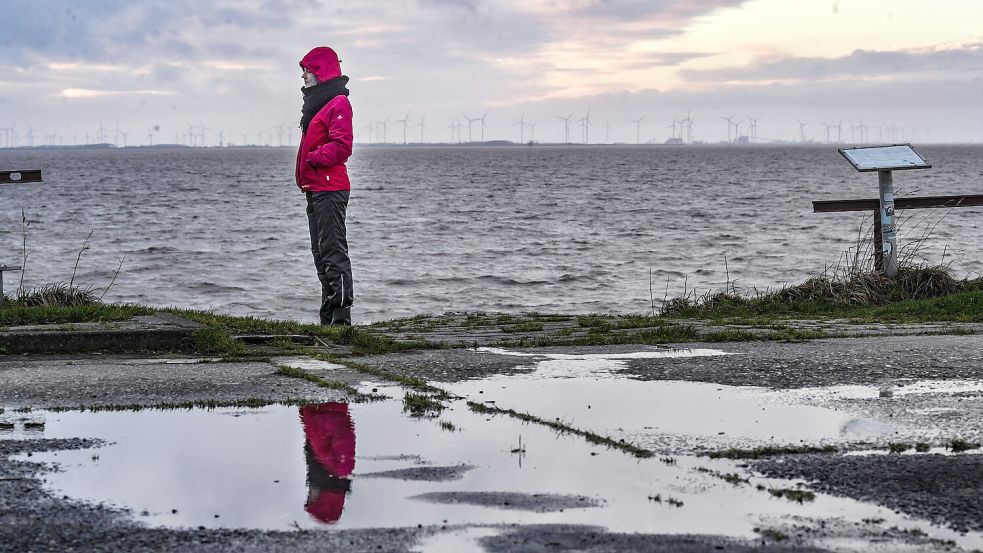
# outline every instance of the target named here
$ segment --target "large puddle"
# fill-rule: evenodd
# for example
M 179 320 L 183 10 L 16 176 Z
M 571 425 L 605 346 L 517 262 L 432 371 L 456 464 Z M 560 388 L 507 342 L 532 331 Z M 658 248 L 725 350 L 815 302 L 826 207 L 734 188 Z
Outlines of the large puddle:
M 108 444 L 94 449 L 35 454 L 28 460 L 56 464 L 63 470 L 45 475 L 45 485 L 53 494 L 126 508 L 139 522 L 166 527 L 223 527 L 272 529 L 425 526 L 471 527 L 513 523 L 528 524 L 557 523 L 599 525 L 618 532 L 727 535 L 754 539 L 756 528 L 784 522 L 835 518 L 858 522 L 883 518 L 885 527 L 918 528 L 939 539 L 951 539 L 966 547 L 983 547 L 980 535 L 960 535 L 863 502 L 817 494 L 815 500 L 799 503 L 772 496 L 768 488 L 793 488 L 798 483 L 754 478 L 729 484 L 720 474 L 747 474 L 733 462 L 676 454 L 672 460 L 635 458 L 538 425 L 522 423 L 509 417 L 472 413 L 462 398 L 433 419 L 409 417 L 398 400 L 361 404 L 331 403 L 307 407 L 121 412 L 36 412 L 21 416 L 44 426 L 0 430 L 0 437 L 101 438 Z M 627 358 L 661 355 L 662 351 L 616 356 L 531 356 L 528 373 L 453 384 L 449 389 L 465 398 L 565 422 L 575 427 L 624 438 L 667 454 L 672 448 L 711 449 L 740 442 L 825 442 L 891 434 L 892 425 L 801 402 L 803 394 L 685 382 L 640 382 L 618 373 Z M 434 550 L 456 550 L 463 542 L 493 530 L 470 531 L 471 538 L 450 535 L 434 538 Z M 399 399 L 403 390 L 375 385 L 380 392 Z M 720 355 L 724 352 L 692 350 L 685 355 Z M 845 395 L 870 393 L 856 389 Z
M 650 359 L 728 355 L 720 350 L 700 350 L 656 351 L 627 354 L 567 355 L 531 355 L 486 348 L 485 353 L 529 357 L 526 373 L 458 383 L 449 386 L 453 392 L 471 399 L 552 419 L 557 418 L 574 426 L 628 441 L 660 452 L 701 451 L 766 445 L 823 444 L 881 440 L 894 437 L 901 429 L 894 421 L 869 418 L 818 405 L 820 398 L 836 397 L 834 389 L 824 389 L 822 397 L 816 390 L 792 391 L 680 381 L 644 381 L 633 379 L 624 373 L 629 359 Z M 878 388 L 849 387 L 849 394 L 878 396 Z

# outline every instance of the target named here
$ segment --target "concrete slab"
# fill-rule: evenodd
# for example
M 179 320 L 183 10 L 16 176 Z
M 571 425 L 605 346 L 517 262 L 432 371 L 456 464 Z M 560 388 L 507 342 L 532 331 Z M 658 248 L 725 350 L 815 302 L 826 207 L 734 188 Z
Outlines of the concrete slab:
M 9 354 L 72 353 L 98 351 L 135 351 L 174 350 L 192 338 L 194 332 L 204 325 L 170 314 L 160 313 L 155 315 L 137 316 L 125 321 L 115 321 L 19 326 L 0 329 L 0 351 Z

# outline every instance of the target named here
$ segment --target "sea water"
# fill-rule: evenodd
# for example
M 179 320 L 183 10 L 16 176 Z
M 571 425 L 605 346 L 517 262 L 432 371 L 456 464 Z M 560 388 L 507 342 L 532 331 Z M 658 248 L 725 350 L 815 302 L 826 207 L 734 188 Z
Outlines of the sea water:
M 798 282 L 844 263 L 870 213 L 813 214 L 812 200 L 877 197 L 877 175 L 856 173 L 832 146 L 810 146 L 507 146 L 357 147 L 349 165 L 353 188 L 348 214 L 348 232 L 355 282 L 357 322 L 448 311 L 506 311 L 646 313 L 665 298 L 729 286 L 762 290 Z M 71 280 L 102 293 L 124 261 L 104 300 L 216 310 L 223 313 L 315 321 L 320 289 L 312 266 L 304 197 L 293 184 L 294 152 L 288 148 L 130 148 L 73 150 L 0 150 L 0 169 L 43 169 L 44 184 L 0 185 L 0 264 L 22 265 L 26 241 L 25 286 Z M 983 271 L 980 208 L 908 211 L 902 221 L 900 244 L 921 244 L 920 254 L 934 263 L 949 262 L 958 277 Z M 935 168 L 895 174 L 897 195 L 978 194 L 983 175 L 983 146 L 927 146 L 919 149 Z M 7 294 L 20 284 L 20 273 L 5 274 Z

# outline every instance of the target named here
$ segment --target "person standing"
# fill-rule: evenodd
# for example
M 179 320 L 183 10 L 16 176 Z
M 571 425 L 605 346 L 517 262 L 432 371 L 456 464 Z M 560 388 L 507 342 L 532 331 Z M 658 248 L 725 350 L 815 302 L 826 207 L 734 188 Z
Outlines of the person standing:
M 302 135 L 296 161 L 295 177 L 297 185 L 306 195 L 312 254 L 322 292 L 319 314 L 321 325 L 350 325 L 353 300 L 353 284 L 345 221 L 350 192 L 350 184 L 346 163 L 352 153 L 353 137 L 352 108 L 348 98 L 347 84 L 350 78 L 341 74 L 340 61 L 335 51 L 327 47 L 315 47 L 300 62 L 304 84 L 302 90 L 304 99 L 301 122 Z

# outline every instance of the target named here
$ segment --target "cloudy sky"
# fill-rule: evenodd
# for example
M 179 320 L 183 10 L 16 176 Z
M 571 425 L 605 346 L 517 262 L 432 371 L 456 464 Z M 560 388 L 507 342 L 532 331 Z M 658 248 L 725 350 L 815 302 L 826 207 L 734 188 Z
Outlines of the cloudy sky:
M 189 125 L 211 145 L 219 140 L 284 143 L 297 139 L 301 79 L 297 61 L 314 45 L 330 45 L 338 51 L 349 76 L 359 141 L 382 140 L 372 123 L 388 118 L 387 140 L 403 141 L 403 117 L 410 116 L 409 140 L 450 141 L 452 119 L 476 118 L 487 112 L 485 138 L 520 140 L 519 118 L 535 125 L 536 140 L 563 141 L 566 132 L 560 117 L 570 116 L 570 141 L 583 141 L 580 119 L 591 110 L 590 141 L 666 140 L 673 122 L 691 113 L 693 139 L 714 142 L 728 138 L 729 126 L 720 116 L 733 116 L 747 132 L 747 117 L 759 118 L 757 135 L 763 139 L 826 139 L 826 124 L 840 124 L 843 140 L 858 142 L 861 119 L 871 140 L 978 141 L 983 137 L 983 6 L 980 0 L 587 0 L 361 0 L 354 2 L 303 0 L 0 0 L 0 128 L 14 128 L 22 144 L 31 128 L 36 145 L 53 134 L 66 144 L 94 139 L 100 126 L 124 130 L 129 144 L 184 141 Z M 479 121 L 470 127 L 474 140 L 482 137 Z M 533 129 L 524 127 L 522 137 L 527 141 Z

